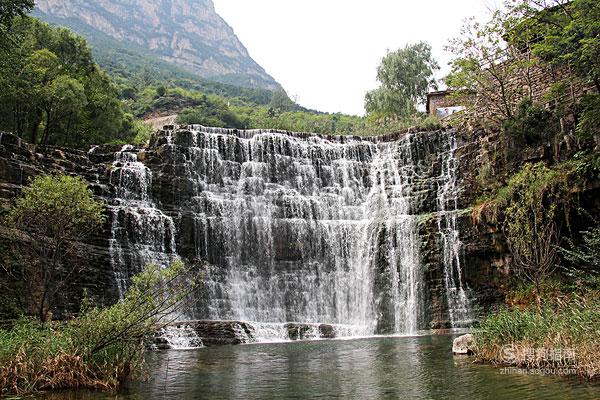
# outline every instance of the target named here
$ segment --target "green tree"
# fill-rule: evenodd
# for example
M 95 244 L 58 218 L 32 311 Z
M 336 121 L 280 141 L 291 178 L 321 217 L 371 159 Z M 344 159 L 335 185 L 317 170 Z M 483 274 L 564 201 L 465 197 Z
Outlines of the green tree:
M 46 118 L 42 142 L 44 144 L 48 144 L 53 128 L 64 124 L 63 133 L 68 139 L 72 128 L 82 116 L 84 108 L 87 102 L 83 85 L 77 80 L 62 74 L 52 81 L 44 90 L 44 111 Z
M 53 297 L 70 281 L 77 267 L 69 258 L 77 253 L 78 245 L 103 224 L 105 218 L 103 214 L 104 207 L 103 202 L 94 199 L 87 183 L 80 178 L 61 175 L 46 175 L 34 178 L 23 190 L 14 207 L 8 213 L 7 224 L 11 229 L 15 252 L 18 257 L 21 268 L 9 272 L 16 277 L 20 277 L 24 287 L 23 295 L 29 313 L 36 315 L 42 322 L 46 321 Z
M 118 91 L 108 76 L 95 63 L 89 47 L 83 38 L 64 28 L 54 28 L 33 18 L 17 18 L 13 24 L 13 29 L 21 39 L 13 52 L 12 63 L 0 63 L 0 82 L 4 89 L 0 94 L 0 129 L 7 130 L 26 138 L 33 143 L 38 143 L 78 147 L 93 143 L 102 143 L 113 141 L 132 140 L 137 133 L 137 125 L 127 122 Z
M 485 110 L 485 112 L 474 113 L 473 118 L 480 120 L 489 120 L 499 125 L 504 121 L 514 118 L 517 111 L 517 106 L 523 98 L 532 96 L 531 89 L 532 85 L 513 85 L 514 78 L 521 78 L 526 82 L 530 82 L 530 71 L 535 63 L 530 51 L 523 52 L 519 47 L 510 46 L 507 40 L 508 32 L 521 22 L 520 15 L 515 13 L 496 11 L 490 20 L 485 23 L 480 23 L 472 19 L 468 20 L 462 28 L 459 37 L 452 39 L 446 48 L 456 56 L 451 64 L 451 72 L 444 80 L 448 87 L 458 93 L 466 95 L 464 98 L 468 105 L 477 110 Z
M 12 38 L 10 36 L 10 32 L 14 19 L 19 16 L 23 16 L 33 9 L 34 5 L 34 0 L 2 0 L 0 3 L 0 49 L 6 49 L 8 43 L 12 42 Z
M 157 87 L 156 92 L 158 97 L 164 97 L 167 92 L 165 86 L 161 85 Z
M 212 95 L 207 96 L 203 95 L 199 102 L 200 104 L 193 108 L 184 109 L 177 118 L 177 122 L 183 124 L 199 124 L 207 126 L 234 128 L 243 128 L 244 124 L 230 108 L 223 98 Z
M 424 103 L 427 92 L 430 88 L 436 86 L 436 82 L 433 76 L 434 72 L 440 68 L 432 56 L 430 45 L 424 42 L 420 42 L 416 44 L 408 45 L 404 48 L 387 54 L 383 59 L 377 71 L 377 78 L 381 85 L 378 89 L 368 92 L 365 98 L 365 107 L 368 114 L 374 113 L 383 116 L 408 116 L 416 113 L 418 105 Z

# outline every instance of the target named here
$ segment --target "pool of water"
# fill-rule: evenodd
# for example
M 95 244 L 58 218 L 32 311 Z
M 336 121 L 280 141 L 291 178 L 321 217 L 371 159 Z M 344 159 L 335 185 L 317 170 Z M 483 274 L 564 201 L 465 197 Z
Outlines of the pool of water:
M 451 354 L 452 336 L 428 335 L 413 337 L 381 337 L 347 340 L 331 340 L 227 346 L 178 351 L 174 350 L 148 353 L 149 377 L 146 381 L 133 383 L 117 394 L 106 394 L 86 391 L 57 393 L 46 395 L 46 399 L 246 399 L 305 399 L 309 398 L 378 399 L 600 399 L 600 385 L 582 382 L 577 379 L 554 376 L 503 374 L 501 369 L 490 366 L 473 364 L 471 357 L 456 357 Z

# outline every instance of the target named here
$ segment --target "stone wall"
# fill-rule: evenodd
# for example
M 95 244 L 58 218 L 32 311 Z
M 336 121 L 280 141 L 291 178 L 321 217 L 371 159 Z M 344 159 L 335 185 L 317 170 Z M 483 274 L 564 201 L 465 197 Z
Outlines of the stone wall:
M 566 104 L 576 104 L 585 94 L 597 91 L 593 85 L 587 84 L 573 74 L 569 67 L 553 65 L 537 60 L 529 53 L 510 47 L 507 51 L 505 60 L 500 60 L 496 63 L 487 65 L 488 76 L 480 84 L 479 93 L 465 98 L 469 117 L 477 121 L 490 120 L 501 122 L 507 118 L 509 113 L 515 114 L 519 102 L 527 97 L 551 110 L 555 109 L 561 101 Z M 564 83 L 564 89 L 559 96 L 549 99 L 548 94 L 556 83 Z M 565 132 L 574 131 L 574 116 L 568 116 L 561 124 Z

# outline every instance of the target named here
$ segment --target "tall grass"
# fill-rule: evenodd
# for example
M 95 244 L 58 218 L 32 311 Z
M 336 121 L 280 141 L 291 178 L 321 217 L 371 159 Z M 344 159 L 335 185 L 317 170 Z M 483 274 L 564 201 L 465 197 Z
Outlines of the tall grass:
M 117 387 L 125 370 L 137 372 L 137 366 L 116 358 L 111 361 L 98 362 L 83 355 L 85 351 L 72 332 L 59 322 L 42 324 L 29 319 L 22 319 L 16 323 L 12 329 L 0 331 L 0 394 L 16 394 L 29 393 L 40 390 L 85 387 L 103 389 L 113 389 Z
M 600 293 L 592 292 L 585 295 L 573 295 L 568 298 L 546 305 L 541 308 L 533 307 L 525 309 L 507 309 L 488 316 L 474 333 L 477 347 L 477 356 L 479 360 L 501 364 L 511 364 L 525 368 L 570 367 L 579 375 L 592 379 L 600 378 Z M 547 354 L 563 354 L 567 351 L 572 351 L 575 357 L 547 357 Z M 510 346 L 510 353 L 507 353 L 507 346 Z

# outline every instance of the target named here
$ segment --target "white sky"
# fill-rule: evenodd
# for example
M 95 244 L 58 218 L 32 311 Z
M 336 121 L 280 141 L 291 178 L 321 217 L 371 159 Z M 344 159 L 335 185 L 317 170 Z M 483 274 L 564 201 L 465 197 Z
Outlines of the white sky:
M 395 50 L 407 44 L 423 40 L 432 44 L 434 55 L 442 67 L 440 77 L 447 73 L 450 56 L 443 49 L 449 39 L 457 35 L 464 19 L 473 16 L 485 21 L 500 0 L 214 0 L 216 10 L 232 27 L 253 58 L 286 89 L 289 95 L 305 107 L 330 112 L 340 112 L 362 115 L 364 94 L 377 86 L 376 69 L 386 50 Z

